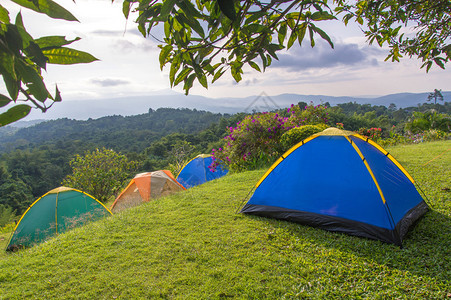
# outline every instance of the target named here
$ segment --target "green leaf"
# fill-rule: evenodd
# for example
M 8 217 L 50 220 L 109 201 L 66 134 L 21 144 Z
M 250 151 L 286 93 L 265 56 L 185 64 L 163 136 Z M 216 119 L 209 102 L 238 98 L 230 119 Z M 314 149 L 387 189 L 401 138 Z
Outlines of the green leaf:
M 63 36 L 45 36 L 47 37 L 42 37 L 34 40 L 35 43 L 43 50 L 47 50 L 49 49 L 61 47 L 72 43 L 81 39 L 78 37 L 72 40 L 68 40 Z
M 237 19 L 237 15 L 235 9 L 234 0 L 217 0 L 217 2 L 222 13 L 226 16 L 231 20 L 234 21 Z
M 248 64 L 254 69 L 260 72 L 261 72 L 261 70 L 257 63 L 253 62 L 254 61 L 249 61 Z
M 201 18 L 202 16 L 202 15 L 196 7 L 188 0 L 180 0 L 175 4 L 182 9 L 186 16 L 188 16 L 192 18 Z
M 263 70 L 265 70 L 267 66 L 269 66 L 268 62 L 267 61 L 266 56 L 265 56 L 263 51 L 260 51 L 259 54 L 263 64 Z
M 196 77 L 196 75 L 194 74 L 190 74 L 192 75 L 189 75 L 187 79 L 186 78 L 185 83 L 183 88 L 185 91 L 185 95 L 188 95 L 189 91 L 193 85 L 194 80 Z
M 62 100 L 60 92 L 58 88 L 58 86 L 56 86 L 55 95 L 54 99 L 53 97 L 54 102 L 61 102 Z
M 164 66 L 168 61 L 168 57 L 171 52 L 173 48 L 171 45 L 165 45 L 160 52 L 159 59 L 160 65 L 160 69 L 162 70 Z
M 272 59 L 270 55 L 266 55 L 267 59 L 267 65 L 270 66 L 272 62 Z
M 30 42 L 29 46 L 24 50 L 25 54 L 34 62 L 41 68 L 45 69 L 48 59 L 42 52 L 40 47 L 35 43 L 34 42 Z
M 177 17 L 177 19 L 182 21 L 182 22 L 186 24 L 202 37 L 206 36 L 202 27 L 198 21 L 194 18 L 190 17 L 187 17 L 183 14 L 179 14 Z
M 13 100 L 16 100 L 18 96 L 19 83 L 18 81 L 14 63 L 15 61 L 14 56 L 9 52 L 7 48 L 5 48 L 3 43 L 0 43 L 0 72 L 2 76 L 8 92 L 10 96 Z
M 27 105 L 23 104 L 21 104 L 13 107 L 9 109 L 5 112 L 1 114 L 0 115 L 0 127 L 1 127 L 14 122 L 23 118 L 28 115 L 31 109 L 31 107 Z
M 4 95 L 0 94 L 0 107 L 4 107 L 5 106 L 11 102 L 12 102 L 12 99 L 11 99 Z
M 333 47 L 334 49 L 334 45 L 330 38 L 324 31 L 312 24 L 311 25 L 312 30 L 319 34 L 322 38 L 328 42 L 332 49 Z
M 314 32 L 313 34 L 313 30 L 311 26 L 309 26 L 309 32 L 311 45 L 312 49 L 315 45 L 315 42 L 313 36 Z
M 51 49 L 43 51 L 43 54 L 49 59 L 48 63 L 55 64 L 65 65 L 83 63 L 88 63 L 99 60 L 88 53 L 70 48 L 61 47 L 59 48 Z
M 249 15 L 251 16 L 247 18 L 244 24 L 246 25 L 251 23 L 261 18 L 261 17 L 266 15 L 266 11 L 258 11 Z
M 126 19 L 128 19 L 130 11 L 132 4 L 129 0 L 124 0 L 122 8 L 122 11 Z
M 440 68 L 445 69 L 444 61 L 446 60 L 442 59 L 444 58 L 438 57 L 434 59 L 434 61 Z
M 244 30 L 245 28 L 249 35 L 262 32 L 266 30 L 267 30 L 267 26 L 262 25 L 257 23 L 253 23 L 244 27 L 243 28 Z
M 287 25 L 288 24 L 284 23 L 279 27 L 278 34 L 278 38 L 279 44 L 283 45 L 284 41 L 286 37 L 287 31 Z
M 23 45 L 24 43 L 18 27 L 12 24 L 7 24 L 6 27 L 7 29 L 4 37 L 6 41 L 6 45 L 11 52 L 20 57 L 20 53 L 23 49 Z
M 174 56 L 174 58 L 171 64 L 170 72 L 169 76 L 171 87 L 175 85 L 173 85 L 175 79 L 175 75 L 178 71 L 180 67 L 181 58 L 180 55 L 176 55 L 178 56 Z
M 71 13 L 64 8 L 58 4 L 50 0 L 36 0 L 38 5 L 29 0 L 10 0 L 21 6 L 28 8 L 37 12 L 45 14 L 52 18 L 65 20 L 70 21 L 78 21 Z
M 16 65 L 16 69 L 18 74 L 29 89 L 28 92 L 35 97 L 38 101 L 44 102 L 48 98 L 49 94 L 47 90 L 43 80 L 39 73 L 30 65 L 27 64 L 20 59 Z
M 224 71 L 222 66 L 215 74 L 213 78 L 212 83 L 213 83 L 217 80 L 224 74 L 225 70 Z
M 22 16 L 20 12 L 16 15 L 15 24 L 21 37 L 25 48 L 29 43 L 29 42 L 33 41 L 33 39 L 31 35 L 27 32 L 23 23 Z
M 362 17 L 358 16 L 360 17 L 357 17 L 356 21 L 361 25 L 363 25 L 363 21 Z
M 266 46 L 265 49 L 268 53 L 270 55 L 274 58 L 278 60 L 278 58 L 276 54 L 276 51 L 283 49 L 277 44 L 270 44 Z
M 9 13 L 7 9 L 6 9 L 2 6 L 0 4 L 0 21 L 7 24 L 10 23 Z
M 13 55 L 7 51 L 9 49 L 2 47 L 2 43 L 0 43 L 0 71 L 2 75 L 8 75 L 12 78 L 16 78 L 16 75 L 14 67 L 14 63 L 15 59 Z
M 197 78 L 199 82 L 204 88 L 208 89 L 208 84 L 207 79 L 205 74 L 200 66 L 196 65 L 194 65 L 194 70 Z
M 8 75 L 10 74 L 3 74 L 3 79 L 7 89 L 10 96 L 13 100 L 17 100 L 19 91 L 19 84 L 18 80 L 15 79 L 10 76 Z
M 449 60 L 450 58 L 451 60 L 451 45 L 448 45 L 442 48 L 442 52 L 445 53 Z
M 175 80 L 173 85 L 176 86 L 186 78 L 193 70 L 192 68 L 184 68 L 178 75 Z
M 203 61 L 201 65 L 201 68 L 209 74 L 212 75 L 214 74 L 214 70 L 215 70 L 212 65 L 211 67 L 210 61 L 212 60 L 206 59 L 208 60 Z
M 146 37 L 146 30 L 144 25 L 143 24 L 139 24 L 138 27 L 139 32 L 144 36 L 142 37 Z
M 318 11 L 314 13 L 310 16 L 310 19 L 315 21 L 330 20 L 336 19 L 337 18 L 333 15 L 332 15 L 325 11 Z
M 169 39 L 171 35 L 172 31 L 172 20 L 167 20 L 169 21 L 164 22 L 164 31 L 166 39 Z
M 292 31 L 287 44 L 287 49 L 290 49 L 291 47 L 294 43 L 294 41 L 296 41 L 298 33 L 296 32 L 298 31 L 293 30 Z
M 307 23 L 304 23 L 300 25 L 300 29 L 298 31 L 298 42 L 301 47 L 303 40 L 305 36 L 307 25 Z
M 158 17 L 159 20 L 165 21 L 167 17 L 170 13 L 174 7 L 177 1 L 178 0 L 164 0 L 161 9 L 160 14 Z
M 242 68 L 242 63 L 236 62 L 231 65 L 231 71 L 232 77 L 236 80 L 234 81 L 238 82 L 242 80 L 242 78 L 241 74 L 243 73 Z

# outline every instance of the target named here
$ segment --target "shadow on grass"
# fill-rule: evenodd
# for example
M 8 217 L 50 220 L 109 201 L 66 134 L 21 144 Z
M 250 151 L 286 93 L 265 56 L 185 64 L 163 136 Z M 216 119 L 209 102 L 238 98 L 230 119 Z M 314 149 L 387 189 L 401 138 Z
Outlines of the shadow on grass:
M 340 255 L 339 253 L 345 253 L 347 257 L 358 257 L 368 263 L 408 272 L 419 277 L 424 276 L 430 277 L 443 282 L 449 280 L 450 265 L 448 257 L 450 245 L 450 227 L 451 217 L 432 210 L 426 213 L 411 229 L 405 238 L 402 248 L 392 244 L 388 244 L 380 241 L 352 236 L 341 233 L 332 232 L 291 222 L 255 216 L 245 216 L 265 223 L 269 227 L 273 227 L 275 232 L 286 231 L 291 238 L 288 242 L 295 252 L 297 241 L 307 241 L 311 244 L 329 249 Z M 269 240 L 274 240 L 274 236 L 270 237 L 268 233 Z

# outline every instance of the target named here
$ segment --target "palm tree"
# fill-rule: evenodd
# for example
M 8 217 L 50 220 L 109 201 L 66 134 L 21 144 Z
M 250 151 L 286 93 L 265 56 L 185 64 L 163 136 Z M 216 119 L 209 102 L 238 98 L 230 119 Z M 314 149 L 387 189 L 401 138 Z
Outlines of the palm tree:
M 429 94 L 427 98 L 427 101 L 431 101 L 434 100 L 434 104 L 437 104 L 437 100 L 442 101 L 444 100 L 442 93 L 441 95 L 441 90 L 435 89 L 434 88 L 434 92 Z

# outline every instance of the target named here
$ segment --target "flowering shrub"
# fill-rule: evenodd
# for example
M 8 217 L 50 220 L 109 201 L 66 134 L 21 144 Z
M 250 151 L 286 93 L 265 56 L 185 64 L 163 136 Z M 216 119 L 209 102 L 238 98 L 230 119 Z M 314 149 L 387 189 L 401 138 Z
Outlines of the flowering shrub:
M 285 148 L 280 141 L 283 134 L 293 128 L 312 123 L 323 123 L 327 122 L 327 113 L 323 105 L 314 106 L 311 103 L 302 110 L 297 106 L 293 105 L 287 110 L 289 117 L 284 117 L 276 113 L 263 113 L 247 116 L 234 127 L 228 127 L 229 133 L 224 139 L 224 146 L 218 149 L 212 149 L 213 162 L 210 168 L 213 169 L 222 162 L 226 164 L 231 171 L 242 171 L 248 169 L 254 169 L 271 163 L 283 153 Z
M 439 130 L 431 129 L 433 130 L 431 130 L 424 132 L 424 139 L 425 141 L 429 141 L 444 140 L 449 138 L 450 136 L 450 134 L 446 132 Z
M 410 140 L 413 143 L 418 143 L 430 141 L 443 140 L 448 138 L 449 134 L 443 131 L 433 129 L 425 131 L 414 134 L 407 135 L 407 136 Z
M 381 128 L 369 128 L 371 129 L 364 128 L 360 128 L 358 131 L 359 134 L 367 137 L 375 141 L 376 141 L 381 138 Z
M 336 128 L 340 129 L 344 129 L 344 124 L 342 123 L 336 123 Z
M 415 134 L 408 134 L 404 136 L 400 134 L 396 133 L 390 133 L 390 138 L 384 139 L 377 142 L 382 146 L 394 145 L 403 144 L 409 144 L 425 142 L 429 141 L 444 140 L 450 138 L 450 134 L 443 131 L 437 130 L 429 130 L 425 131 Z
M 315 125 L 306 125 L 298 127 L 297 127 L 290 130 L 283 134 L 281 138 L 281 143 L 283 146 L 285 151 L 289 149 L 301 141 L 305 139 L 313 134 L 320 132 L 324 129 L 319 126 Z
M 263 113 L 250 116 L 246 116 L 241 122 L 238 122 L 236 127 L 228 127 L 229 133 L 225 138 L 225 143 L 224 148 L 214 149 L 212 151 L 214 162 L 212 168 L 219 164 L 217 160 L 221 160 L 227 164 L 231 170 L 240 171 L 245 169 L 256 168 L 257 164 L 268 163 L 272 160 L 274 156 L 278 156 L 282 149 L 281 145 L 278 143 L 283 133 L 294 127 L 289 117 L 282 117 L 275 113 Z

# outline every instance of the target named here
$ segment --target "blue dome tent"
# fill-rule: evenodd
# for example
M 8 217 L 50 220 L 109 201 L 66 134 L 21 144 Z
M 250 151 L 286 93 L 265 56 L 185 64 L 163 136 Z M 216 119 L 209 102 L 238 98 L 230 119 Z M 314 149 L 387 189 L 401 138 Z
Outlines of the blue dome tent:
M 241 211 L 243 213 L 292 221 L 329 230 L 383 241 L 401 246 L 409 228 L 429 209 L 427 205 L 415 187 L 413 179 L 403 167 L 385 150 L 373 141 L 355 133 L 334 128 L 328 128 L 322 132 L 315 134 L 294 146 L 275 162 L 254 187 L 255 191 Z
M 202 154 L 197 156 L 191 160 L 185 165 L 177 176 L 176 180 L 186 188 L 188 188 L 205 183 L 205 182 L 219 178 L 227 174 L 228 170 L 224 169 L 220 166 L 217 166 L 214 171 L 210 170 L 209 167 L 213 161 L 213 156 L 206 154 Z

